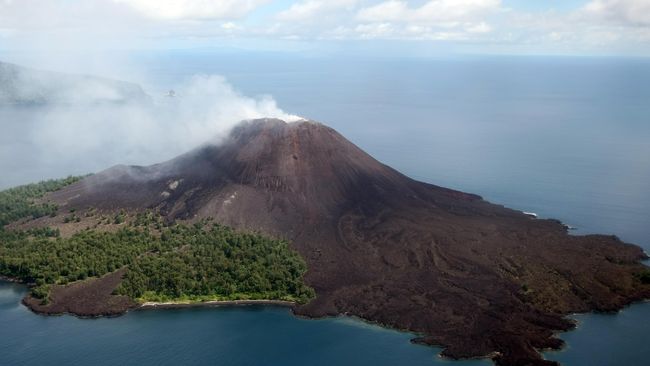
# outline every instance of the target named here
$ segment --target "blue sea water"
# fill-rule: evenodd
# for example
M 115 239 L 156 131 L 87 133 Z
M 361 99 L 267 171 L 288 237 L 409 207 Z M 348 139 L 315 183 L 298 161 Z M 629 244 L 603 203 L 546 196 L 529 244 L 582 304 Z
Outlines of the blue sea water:
M 545 352 L 546 359 L 557 361 L 564 365 L 578 366 L 583 365 L 648 365 L 650 358 L 650 341 L 648 337 L 650 330 L 650 303 L 636 304 L 616 314 L 583 314 L 572 316 L 579 322 L 576 330 L 562 334 L 561 338 L 568 344 L 565 349 L 555 352 Z
M 133 57 L 149 73 L 147 80 L 140 80 L 151 93 L 163 92 L 196 73 L 223 75 L 245 95 L 271 94 L 284 110 L 328 124 L 379 160 L 416 179 L 481 195 L 492 202 L 558 219 L 576 228 L 574 234 L 597 233 L 613 234 L 650 250 L 650 59 L 506 57 L 468 57 L 440 59 L 371 59 L 271 54 L 181 51 L 156 54 L 140 54 Z M 265 365 L 430 365 L 446 361 L 436 357 L 438 350 L 409 344 L 412 335 L 386 330 L 343 318 L 312 321 L 295 318 L 282 308 L 231 308 L 135 312 L 116 319 L 82 320 L 67 316 L 48 318 L 33 315 L 18 303 L 22 288 L 3 284 L 0 291 L 0 365 L 27 364 L 119 364 L 125 362 L 142 365 L 175 364 Z M 579 328 L 561 336 L 569 346 L 561 352 L 547 352 L 545 356 L 568 365 L 645 365 L 650 361 L 650 303 L 633 305 L 616 315 L 590 314 L 578 315 Z M 465 364 L 490 364 L 484 361 L 469 361 Z
M 17 284 L 0 283 L 0 365 L 136 365 L 141 366 L 152 365 L 312 365 L 316 366 L 347 365 L 411 365 L 416 366 L 449 365 L 449 361 L 437 358 L 438 349 L 415 345 L 408 341 L 414 335 L 390 330 L 347 318 L 311 320 L 294 317 L 287 308 L 258 306 L 136 311 L 117 318 L 80 319 L 69 316 L 47 317 L 33 314 L 19 302 L 26 289 Z M 460 366 L 489 365 L 484 361 L 462 361 L 453 364 Z

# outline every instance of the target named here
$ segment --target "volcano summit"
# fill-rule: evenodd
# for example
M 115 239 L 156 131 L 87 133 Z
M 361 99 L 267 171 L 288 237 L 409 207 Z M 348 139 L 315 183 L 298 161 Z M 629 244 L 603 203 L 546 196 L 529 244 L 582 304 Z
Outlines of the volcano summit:
M 120 165 L 86 178 L 44 197 L 57 204 L 60 212 L 125 212 L 156 211 L 169 222 L 196 222 L 207 217 L 243 232 L 256 232 L 288 240 L 308 265 L 304 281 L 315 290 L 316 298 L 293 309 L 298 314 L 312 317 L 345 314 L 420 334 L 417 342 L 444 347 L 443 355 L 455 358 L 492 357 L 498 365 L 554 365 L 541 357 L 538 350 L 563 346 L 553 333 L 573 328 L 574 324 L 564 317 L 572 312 L 615 311 L 632 302 L 650 297 L 650 286 L 638 275 L 647 269 L 639 261 L 647 257 L 639 247 L 621 242 L 617 237 L 600 235 L 571 236 L 561 222 L 534 218 L 519 211 L 492 204 L 475 195 L 414 181 L 371 157 L 334 130 L 319 123 L 305 121 L 288 124 L 280 120 L 262 119 L 242 123 L 219 145 L 205 145 L 169 161 L 146 167 Z M 60 215 L 20 223 L 16 226 L 56 226 L 64 232 L 77 230 Z

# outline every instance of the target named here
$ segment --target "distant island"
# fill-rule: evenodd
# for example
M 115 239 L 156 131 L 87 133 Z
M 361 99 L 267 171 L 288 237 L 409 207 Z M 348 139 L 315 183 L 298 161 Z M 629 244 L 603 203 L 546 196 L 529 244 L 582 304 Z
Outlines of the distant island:
M 149 166 L 117 166 L 93 175 L 28 185 L 0 192 L 0 274 L 32 284 L 31 294 L 23 301 L 36 312 L 77 314 L 83 316 L 115 315 L 147 303 L 186 304 L 225 300 L 271 300 L 294 305 L 294 313 L 312 317 L 349 314 L 390 327 L 420 333 L 415 342 L 444 347 L 443 355 L 452 358 L 490 357 L 499 365 L 555 365 L 540 356 L 540 350 L 561 348 L 563 344 L 554 334 L 575 327 L 565 316 L 574 312 L 615 311 L 634 301 L 650 298 L 650 271 L 639 261 L 647 257 L 639 247 L 605 235 L 571 236 L 559 221 L 538 219 L 524 213 L 487 202 L 478 196 L 415 181 L 374 159 L 329 127 L 312 121 L 287 123 L 273 118 L 241 122 L 220 145 L 207 144 L 167 162 Z
M 150 101 L 150 97 L 145 93 L 139 85 L 132 83 L 93 76 L 85 76 L 37 70 L 9 63 L 0 62 L 0 107 L 7 106 L 79 105 L 101 103 L 119 104 L 136 102 L 141 103 Z

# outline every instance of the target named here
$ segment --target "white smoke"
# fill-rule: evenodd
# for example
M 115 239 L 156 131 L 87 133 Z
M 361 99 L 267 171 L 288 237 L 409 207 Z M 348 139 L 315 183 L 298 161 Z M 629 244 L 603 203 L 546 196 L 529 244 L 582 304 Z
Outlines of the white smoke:
M 22 107 L 9 109 L 0 105 L 0 127 L 6 132 L 5 137 L 0 139 L 2 146 L 0 160 L 0 171 L 16 173 L 4 174 L 0 180 L 0 188 L 51 177 L 99 171 L 116 164 L 133 164 L 144 165 L 164 161 L 206 142 L 218 143 L 236 124 L 243 120 L 267 117 L 292 122 L 302 118 L 282 111 L 271 96 L 249 97 L 243 95 L 231 86 L 223 77 L 216 75 L 196 75 L 174 88 L 173 96 L 163 96 L 163 92 L 151 93 L 152 99 L 134 96 L 134 101 L 121 103 L 79 103 L 74 99 L 38 107 Z M 78 90 L 67 90 L 62 95 L 104 95 L 106 90 L 99 91 L 87 90 L 94 83 L 81 84 Z M 101 88 L 107 87 L 100 83 Z
M 256 99 L 244 96 L 235 90 L 223 77 L 215 75 L 206 76 L 202 75 L 192 77 L 187 84 L 180 88 L 172 101 L 171 112 L 172 120 L 166 128 L 172 133 L 171 138 L 181 138 L 181 142 L 186 143 L 185 147 L 193 147 L 205 140 L 207 135 L 216 138 L 223 136 L 237 123 L 243 120 L 262 118 L 266 117 L 279 119 L 289 122 L 300 120 L 299 116 L 288 114 L 280 109 L 273 98 L 267 95 Z
M 238 2 L 183 1 L 184 6 L 179 6 L 177 1 L 136 1 L 0 0 L 0 61 L 11 62 L 37 69 L 58 71 L 62 74 L 46 71 L 28 70 L 21 75 L 20 68 L 0 65 L 0 188 L 73 174 L 96 172 L 117 164 L 147 165 L 170 159 L 207 141 L 217 142 L 240 120 L 273 116 L 288 121 L 300 119 L 281 110 L 271 96 L 246 96 L 236 90 L 222 76 L 208 75 L 194 76 L 177 85 L 165 86 L 175 90 L 176 97 L 164 97 L 164 90 L 146 90 L 152 98 L 143 98 L 137 85 L 113 82 L 93 77 L 73 76 L 69 74 L 85 74 L 155 85 L 170 82 L 157 80 L 157 69 L 151 70 L 151 64 L 139 58 L 148 50 L 145 60 L 151 55 L 161 55 L 156 50 L 171 50 L 183 43 L 180 49 L 190 49 L 197 38 L 189 19 L 203 18 L 218 19 L 233 19 L 249 11 Z M 207 23 L 201 27 L 212 30 L 213 24 Z M 260 1 L 247 1 L 254 7 Z M 162 22 L 160 18 L 176 20 Z

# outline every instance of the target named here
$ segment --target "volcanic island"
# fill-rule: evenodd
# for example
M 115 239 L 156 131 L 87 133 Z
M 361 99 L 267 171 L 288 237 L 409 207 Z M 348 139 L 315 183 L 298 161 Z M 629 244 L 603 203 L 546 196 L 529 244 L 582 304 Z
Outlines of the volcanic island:
M 70 313 L 81 316 L 117 315 L 148 305 L 275 303 L 291 306 L 295 314 L 308 317 L 347 315 L 417 334 L 414 342 L 443 347 L 442 355 L 454 359 L 489 357 L 498 365 L 557 365 L 541 357 L 540 350 L 561 348 L 564 344 L 555 334 L 576 326 L 566 316 L 575 312 L 616 311 L 635 301 L 650 298 L 650 272 L 640 261 L 647 258 L 641 248 L 609 235 L 568 235 L 567 227 L 557 220 L 535 218 L 522 212 L 485 201 L 480 196 L 416 181 L 381 163 L 329 127 L 313 121 L 287 123 L 276 118 L 243 121 L 218 143 L 208 143 L 169 161 L 150 166 L 116 166 L 93 175 L 20 187 L 0 193 L 20 198 L 6 201 L 0 248 L 0 274 L 32 284 L 32 292 L 23 301 L 34 311 L 46 314 Z M 69 253 L 87 253 L 82 259 Z

